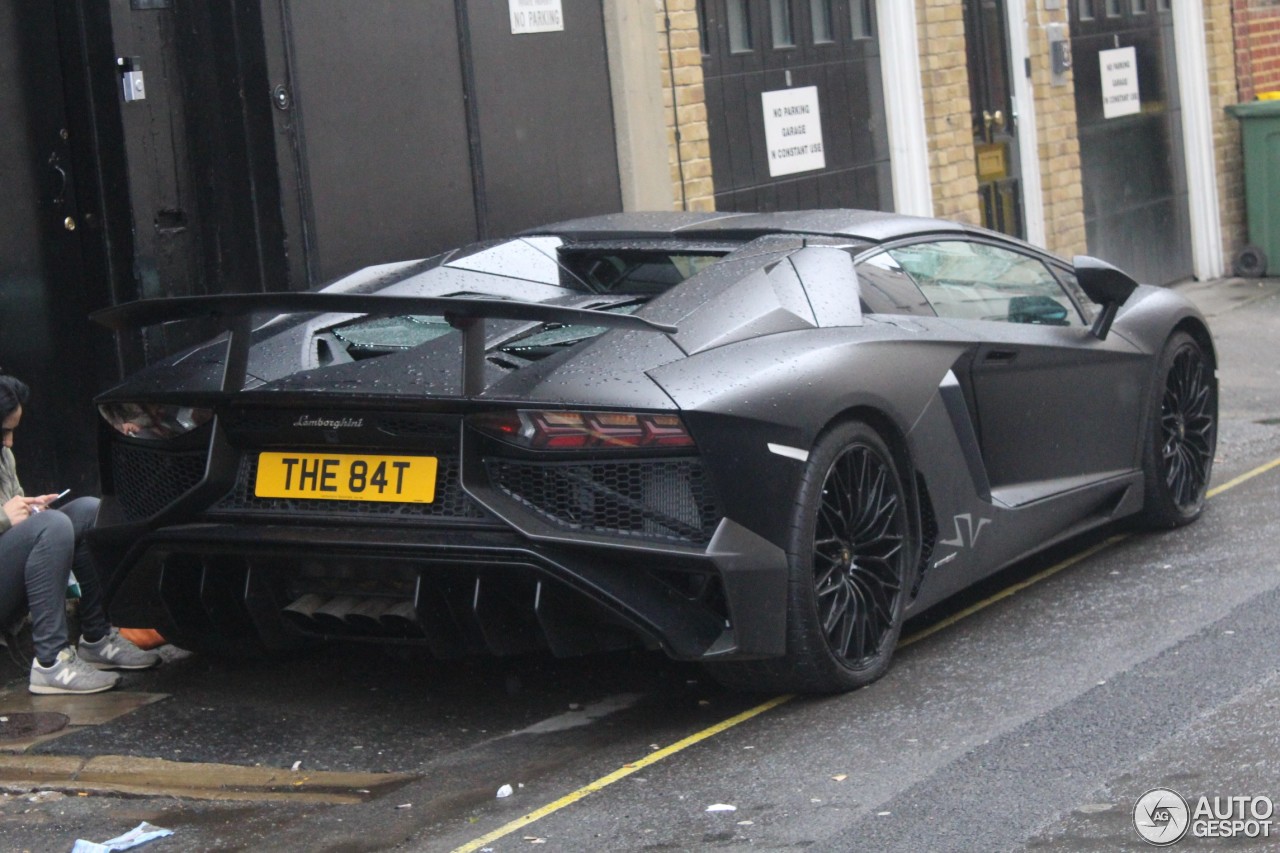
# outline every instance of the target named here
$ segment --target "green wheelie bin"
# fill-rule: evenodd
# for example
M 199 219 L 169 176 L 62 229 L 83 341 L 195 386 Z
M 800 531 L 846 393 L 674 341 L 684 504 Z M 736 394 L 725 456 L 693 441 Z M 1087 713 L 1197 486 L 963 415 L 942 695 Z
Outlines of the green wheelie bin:
M 1280 99 L 1269 98 L 1226 107 L 1227 111 L 1241 122 L 1244 163 L 1244 174 L 1249 245 L 1237 252 L 1233 261 L 1233 272 L 1240 277 L 1261 277 L 1267 275 L 1269 265 L 1271 275 L 1280 274 Z

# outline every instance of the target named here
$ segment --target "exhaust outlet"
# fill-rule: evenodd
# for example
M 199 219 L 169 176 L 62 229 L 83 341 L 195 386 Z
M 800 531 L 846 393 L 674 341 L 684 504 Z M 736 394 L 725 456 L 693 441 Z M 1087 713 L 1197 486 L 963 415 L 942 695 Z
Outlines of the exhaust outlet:
M 313 616 L 316 628 L 325 632 L 338 634 L 351 633 L 351 627 L 347 621 L 348 614 L 361 604 L 362 599 L 352 596 L 339 596 L 329 601 L 314 611 Z
M 300 597 L 283 609 L 282 613 L 286 621 L 299 628 L 306 630 L 315 630 L 314 615 L 317 609 L 321 607 L 328 601 L 327 597 L 314 593 L 308 593 Z
M 385 634 L 385 628 L 380 620 L 381 616 L 397 603 L 393 600 L 382 598 L 370 598 L 362 601 L 346 615 L 346 622 L 353 629 L 363 634 Z
M 380 621 L 383 628 L 396 636 L 418 638 L 426 636 L 419 622 L 418 612 L 413 602 L 405 600 L 392 602 L 390 607 L 381 614 Z

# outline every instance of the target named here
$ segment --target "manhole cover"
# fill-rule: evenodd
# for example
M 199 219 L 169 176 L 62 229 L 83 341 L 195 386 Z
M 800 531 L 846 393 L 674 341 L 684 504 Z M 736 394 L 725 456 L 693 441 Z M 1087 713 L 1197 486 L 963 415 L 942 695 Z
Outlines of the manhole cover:
M 53 733 L 62 730 L 68 723 L 69 719 L 67 715 L 55 712 L 21 712 L 0 715 L 0 741 L 25 739 Z

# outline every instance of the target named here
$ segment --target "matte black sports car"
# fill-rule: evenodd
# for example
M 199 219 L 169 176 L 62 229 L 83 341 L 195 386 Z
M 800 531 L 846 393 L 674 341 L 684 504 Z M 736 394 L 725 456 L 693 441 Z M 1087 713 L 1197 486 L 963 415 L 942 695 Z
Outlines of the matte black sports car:
M 1185 524 L 1200 515 L 1215 448 L 1215 353 L 1205 319 L 1176 292 L 1140 285 L 1108 264 L 1082 256 L 1071 264 L 998 234 L 942 221 L 839 210 L 766 214 L 634 214 L 572 221 L 419 261 L 367 268 L 314 293 L 200 297 L 136 303 L 101 312 L 97 319 L 118 329 L 196 318 L 223 324 L 225 335 L 154 364 L 102 396 L 105 497 L 96 546 L 114 570 L 110 603 L 117 623 L 151 625 L 183 647 L 240 652 L 341 639 L 417 644 L 441 657 L 547 649 L 559 656 L 642 645 L 705 664 L 725 683 L 755 690 L 839 691 L 865 684 L 885 671 L 904 618 L 1045 545 L 1128 515 L 1159 528 Z

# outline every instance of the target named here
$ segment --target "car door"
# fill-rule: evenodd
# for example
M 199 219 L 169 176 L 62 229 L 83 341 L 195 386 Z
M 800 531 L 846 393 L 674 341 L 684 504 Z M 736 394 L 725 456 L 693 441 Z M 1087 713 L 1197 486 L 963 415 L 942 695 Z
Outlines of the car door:
M 1022 249 L 985 239 L 948 239 L 917 242 L 890 248 L 889 254 L 911 275 L 938 316 L 976 342 L 968 377 L 977 417 L 980 446 L 994 497 L 1011 506 L 1027 503 L 1136 466 L 1141 406 L 1145 391 L 1141 367 L 1143 354 L 1117 334 L 1101 341 L 1090 333 L 1089 321 L 1068 271 Z

